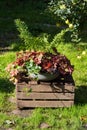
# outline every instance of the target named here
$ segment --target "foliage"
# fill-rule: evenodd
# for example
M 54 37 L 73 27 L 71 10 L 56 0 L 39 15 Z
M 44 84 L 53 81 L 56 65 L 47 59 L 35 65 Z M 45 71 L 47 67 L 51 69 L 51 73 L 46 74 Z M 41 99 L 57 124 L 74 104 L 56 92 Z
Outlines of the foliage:
M 30 79 L 32 73 L 36 75 L 39 73 L 51 73 L 49 74 L 59 73 L 64 75 L 67 74 L 72 74 L 73 70 L 73 67 L 70 62 L 66 57 L 66 56 L 60 54 L 60 52 L 59 54 L 55 48 L 53 48 L 54 54 L 49 52 L 48 53 L 46 52 L 34 52 L 36 51 L 28 52 L 30 51 L 21 52 L 17 53 L 17 57 L 15 61 L 9 64 L 6 69 L 10 74 L 10 80 L 14 82 L 15 83 L 20 82 L 19 76 L 22 76 L 19 74 L 22 74 L 26 76 L 29 75 Z
M 64 38 L 65 34 L 70 30 L 68 29 L 64 29 L 59 32 L 61 33 L 56 34 L 52 40 L 51 43 L 51 47 L 55 46 L 57 48 L 60 43 L 62 43 L 66 42 L 65 37 Z
M 21 19 L 16 19 L 15 21 L 17 28 L 18 32 L 19 30 L 19 35 L 21 41 L 22 41 L 21 45 L 20 42 L 16 44 L 17 43 L 13 44 L 12 48 L 15 50 L 15 49 L 18 50 L 27 50 L 25 49 L 32 50 L 40 50 L 44 51 L 43 50 L 48 52 L 49 51 L 51 52 L 52 51 L 52 47 L 57 47 L 59 43 L 64 43 L 66 40 L 66 33 L 70 31 L 69 30 L 68 28 L 66 29 L 61 30 L 60 32 L 53 37 L 53 39 L 49 37 L 51 37 L 51 36 L 47 34 L 44 33 L 36 37 L 32 36 L 32 35 L 29 31 L 28 27 L 25 22 L 20 20 Z M 51 41 L 48 40 L 51 39 Z
M 78 36 L 79 36 L 79 31 L 83 25 L 86 19 L 87 15 L 87 10 L 86 12 L 87 8 L 87 1 L 85 0 L 80 1 L 82 0 L 57 0 L 59 1 L 55 0 L 53 0 L 55 1 L 51 0 L 49 8 L 53 13 L 54 11 L 54 15 L 55 13 L 59 18 L 65 22 L 65 24 L 67 24 L 69 28 L 72 32 L 71 39 L 72 37 L 72 41 L 74 41 L 78 42 L 80 40 Z
M 32 47 L 32 36 L 30 32 L 29 33 L 28 28 L 24 22 L 23 22 L 19 19 L 15 20 L 15 21 L 18 31 L 20 32 L 20 36 L 19 34 L 20 38 L 24 41 L 24 46 L 30 45 L 28 46 Z
M 34 63 L 34 62 L 31 58 L 29 62 L 28 60 L 25 64 L 27 71 L 28 75 L 33 73 L 34 74 L 36 75 L 40 72 L 41 68 L 41 67 Z
M 48 43 L 48 36 L 44 34 L 37 37 L 32 36 L 32 35 L 29 31 L 28 27 L 25 22 L 20 20 L 21 19 L 17 19 L 16 18 L 15 23 L 17 27 L 18 32 L 19 30 L 19 36 L 22 41 L 22 45 L 20 45 L 24 47 L 23 48 L 25 51 L 26 49 L 30 50 L 34 49 L 35 50 L 48 50 L 49 46 L 48 48 L 49 41 Z

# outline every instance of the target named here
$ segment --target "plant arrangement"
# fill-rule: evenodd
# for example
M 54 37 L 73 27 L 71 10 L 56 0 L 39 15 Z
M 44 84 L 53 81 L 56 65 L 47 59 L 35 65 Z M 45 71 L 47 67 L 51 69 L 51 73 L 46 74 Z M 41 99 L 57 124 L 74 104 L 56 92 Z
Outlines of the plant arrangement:
M 27 77 L 31 80 L 35 80 L 36 78 L 38 81 L 38 74 L 44 74 L 46 73 L 50 75 L 54 75 L 55 73 L 58 74 L 66 75 L 67 74 L 72 74 L 72 73 L 74 69 L 73 65 L 71 65 L 70 61 L 66 56 L 61 54 L 54 48 L 53 49 L 53 53 L 51 52 L 29 51 L 28 50 L 19 52 L 16 55 L 16 60 L 8 65 L 6 68 L 7 72 L 8 71 L 10 75 L 10 80 L 15 84 L 21 80 L 22 80 L 23 77 Z M 32 78 L 31 74 L 34 74 L 35 76 L 36 77 Z

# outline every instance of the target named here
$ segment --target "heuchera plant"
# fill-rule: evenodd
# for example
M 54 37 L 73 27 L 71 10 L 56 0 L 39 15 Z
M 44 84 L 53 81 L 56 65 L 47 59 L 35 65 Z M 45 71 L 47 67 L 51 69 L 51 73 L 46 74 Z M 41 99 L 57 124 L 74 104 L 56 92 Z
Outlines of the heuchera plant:
M 9 64 L 6 68 L 7 72 L 8 71 L 10 75 L 10 79 L 15 85 L 18 81 L 19 83 L 19 76 L 23 75 L 25 76 L 29 76 L 30 73 L 38 74 L 39 73 L 48 73 L 55 74 L 53 73 L 57 72 L 63 75 L 69 74 L 73 74 L 72 73 L 74 69 L 74 68 L 71 64 L 69 58 L 68 60 L 66 56 L 59 53 L 57 51 L 54 47 L 53 49 L 54 53 L 47 52 L 27 51 L 22 51 L 17 53 L 16 55 L 17 57 L 15 61 Z

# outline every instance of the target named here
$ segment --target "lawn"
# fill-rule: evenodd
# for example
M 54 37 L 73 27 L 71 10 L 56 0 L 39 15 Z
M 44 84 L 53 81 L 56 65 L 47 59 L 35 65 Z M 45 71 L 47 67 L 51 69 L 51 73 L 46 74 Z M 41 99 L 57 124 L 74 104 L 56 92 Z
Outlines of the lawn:
M 9 76 L 5 69 L 6 66 L 15 59 L 15 57 L 16 51 L 11 50 L 3 53 L 0 53 L 0 130 L 4 130 L 2 129 L 9 130 L 9 129 L 16 130 L 39 130 L 43 128 L 46 130 L 86 130 L 87 128 L 87 41 L 86 37 L 84 41 L 83 40 L 77 44 L 76 44 L 69 42 L 65 43 L 62 42 L 57 45 L 57 50 L 68 57 L 73 65 L 74 65 L 74 69 L 73 76 L 75 83 L 75 105 L 69 108 L 59 108 L 53 109 L 49 108 L 40 108 L 34 109 L 30 115 L 31 116 L 24 117 L 24 118 L 18 115 L 16 115 L 12 114 L 12 111 L 16 109 L 16 105 L 13 103 L 9 102 L 9 97 L 14 97 L 15 99 L 15 85 L 14 85 L 8 80 Z M 26 4 L 21 3 L 19 7 L 17 5 L 16 7 L 12 4 L 7 6 L 5 1 L 0 1 L 0 5 L 3 5 L 0 12 L 1 16 L 1 19 L 2 27 L 0 23 L 0 27 L 1 29 L 0 32 L 2 40 L 0 46 L 3 47 L 9 46 L 14 43 L 13 42 L 18 40 L 19 41 L 16 28 L 14 22 L 15 18 L 19 18 L 24 19 L 30 28 L 30 32 L 31 31 L 34 36 L 35 34 L 40 32 L 40 33 L 44 32 L 49 34 L 53 33 L 50 28 L 46 29 L 42 29 L 43 27 L 39 30 L 40 24 L 38 24 L 38 28 L 36 28 L 36 23 L 45 23 L 54 24 L 56 23 L 56 19 L 53 20 L 49 15 L 45 13 L 46 4 L 46 2 L 43 7 L 44 8 L 37 8 L 42 6 L 39 5 L 43 3 L 40 2 L 36 7 L 36 3 L 31 3 L 33 7 L 33 9 L 29 8 L 30 9 L 28 12 L 28 8 L 27 8 L 23 8 L 29 6 Z M 9 34 L 13 32 L 14 36 L 10 35 L 14 37 L 13 39 L 8 37 Z M 6 8 L 5 12 L 3 14 L 3 8 Z M 6 39 L 2 37 L 5 33 Z M 33 10 L 36 8 L 37 11 Z M 54 27 L 55 31 L 56 33 L 56 29 Z M 8 19 L 10 18 L 11 20 Z

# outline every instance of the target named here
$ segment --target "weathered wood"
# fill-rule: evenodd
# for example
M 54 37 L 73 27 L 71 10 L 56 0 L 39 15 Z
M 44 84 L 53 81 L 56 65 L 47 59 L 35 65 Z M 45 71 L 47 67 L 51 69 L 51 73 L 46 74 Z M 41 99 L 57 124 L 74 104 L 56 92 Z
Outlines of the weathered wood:
M 58 84 L 56 83 L 52 85 L 51 84 L 47 85 L 49 84 L 38 84 L 40 85 L 37 84 L 33 85 L 35 84 L 31 85 L 27 84 L 22 83 L 24 84 L 20 83 L 22 84 L 18 84 L 17 89 L 18 92 L 23 92 L 21 91 L 25 92 L 23 91 L 29 91 L 30 89 L 31 88 L 32 88 L 32 92 L 44 92 L 42 91 L 47 92 L 56 92 L 54 91 L 61 92 L 74 92 L 74 88 L 72 84 L 68 84 L 64 85 L 62 84 Z
M 27 100 L 29 101 L 25 100 L 18 100 L 18 102 L 17 103 L 19 108 L 29 108 L 42 107 L 49 107 L 53 108 L 60 107 L 68 107 L 72 106 L 74 102 L 72 101 L 31 101 Z
M 44 99 L 60 99 L 67 100 L 65 99 L 72 100 L 74 97 L 74 93 L 65 93 L 67 94 L 63 93 L 65 94 L 61 93 L 38 93 L 32 92 L 34 93 L 30 92 L 32 93 L 27 92 L 29 93 L 19 92 L 17 94 L 17 98 L 20 99 L 41 99 L 39 100 Z
M 20 108 L 27 108 L 44 107 L 50 107 L 54 108 L 59 107 L 69 107 L 73 105 L 74 103 L 74 91 L 75 85 L 73 80 L 71 76 L 69 81 L 69 77 L 67 77 L 64 79 L 58 80 L 50 82 L 40 82 L 38 85 L 38 83 L 33 81 L 29 81 L 29 83 L 21 82 L 23 83 L 18 83 L 16 87 L 17 97 L 17 107 Z

